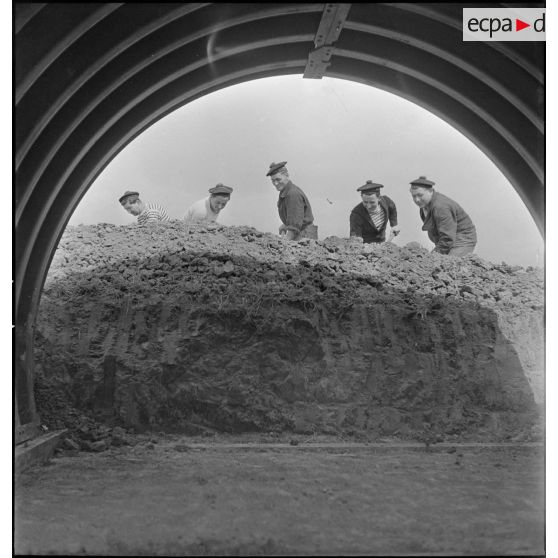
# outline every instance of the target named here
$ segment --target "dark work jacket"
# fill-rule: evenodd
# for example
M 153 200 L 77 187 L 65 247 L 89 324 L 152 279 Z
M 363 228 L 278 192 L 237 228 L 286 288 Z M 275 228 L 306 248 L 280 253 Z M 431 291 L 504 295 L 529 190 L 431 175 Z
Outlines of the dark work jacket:
M 463 246 L 475 245 L 477 241 L 476 230 L 474 225 L 467 213 L 463 210 L 459 204 L 448 197 L 435 191 L 432 198 L 425 211 L 422 207 L 420 210 L 420 216 L 423 222 L 422 230 L 427 231 L 429 238 L 435 245 L 434 251 L 447 255 L 452 248 Z
M 378 230 L 374 225 L 367 210 L 364 206 L 362 202 L 352 209 L 350 216 L 350 236 L 357 236 L 363 238 L 363 243 L 377 243 L 384 242 L 386 237 L 386 230 L 388 221 L 392 227 L 397 225 L 397 212 L 395 204 L 388 196 L 380 196 L 379 200 L 379 204 L 384 210 L 386 218 L 382 227 Z
M 278 203 L 278 208 L 279 216 L 282 222 L 288 229 L 296 233 L 300 233 L 302 229 L 313 223 L 313 216 L 309 200 L 301 189 L 290 181 L 279 194 Z

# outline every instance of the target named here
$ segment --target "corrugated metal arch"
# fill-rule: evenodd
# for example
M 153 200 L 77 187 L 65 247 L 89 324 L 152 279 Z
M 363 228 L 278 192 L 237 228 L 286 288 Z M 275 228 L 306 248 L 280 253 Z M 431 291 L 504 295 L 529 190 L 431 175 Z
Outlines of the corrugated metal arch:
M 328 76 L 352 80 L 393 92 L 435 113 L 461 131 L 491 158 L 515 188 L 542 232 L 544 228 L 544 43 L 487 43 L 462 41 L 462 8 L 475 4 L 376 4 L 262 3 L 240 4 L 216 3 L 78 3 L 14 4 L 15 55 L 15 106 L 16 344 L 16 387 L 22 424 L 31 421 L 34 414 L 32 398 L 32 330 L 41 290 L 55 247 L 75 207 L 98 174 L 123 147 L 154 122 L 188 102 L 219 89 L 248 80 L 277 75 L 304 74 L 310 54 L 318 44 L 316 33 L 323 19 L 335 7 L 351 8 L 329 51 Z

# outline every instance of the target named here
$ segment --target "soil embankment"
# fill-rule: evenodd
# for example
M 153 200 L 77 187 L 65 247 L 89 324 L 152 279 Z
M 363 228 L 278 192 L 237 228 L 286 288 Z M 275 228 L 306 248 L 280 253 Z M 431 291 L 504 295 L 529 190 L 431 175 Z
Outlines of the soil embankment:
M 92 422 L 107 433 L 116 426 L 135 431 L 174 431 L 195 434 L 218 432 L 290 432 L 302 434 L 431 440 L 526 440 L 540 437 L 540 409 L 543 398 L 543 324 L 544 298 L 542 270 L 489 263 L 476 256 L 459 259 L 432 254 L 417 245 L 400 248 L 392 244 L 371 245 L 335 238 L 288 243 L 249 227 L 220 227 L 210 230 L 173 222 L 150 227 L 102 225 L 69 227 L 61 239 L 42 294 L 36 333 L 36 391 L 40 416 L 49 427 L 67 426 L 85 434 Z

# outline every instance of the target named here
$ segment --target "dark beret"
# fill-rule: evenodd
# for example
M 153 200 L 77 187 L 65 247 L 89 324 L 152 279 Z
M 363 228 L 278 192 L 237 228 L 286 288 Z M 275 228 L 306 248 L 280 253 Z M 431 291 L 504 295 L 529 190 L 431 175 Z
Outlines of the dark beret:
M 381 184 L 377 183 L 375 183 L 371 180 L 367 180 L 365 184 L 356 189 L 358 191 L 364 194 L 370 192 L 370 193 L 375 192 L 379 192 L 381 188 L 385 187 Z
M 119 198 L 119 202 L 121 203 L 127 198 L 133 196 L 139 196 L 139 193 L 134 191 L 127 191 Z
M 429 180 L 424 176 L 420 176 L 419 178 L 414 180 L 409 183 L 414 186 L 419 186 L 423 187 L 430 188 L 435 184 L 434 182 Z
M 229 195 L 233 192 L 233 188 L 225 185 L 219 182 L 216 186 L 209 189 L 209 193 L 214 194 Z
M 268 171 L 266 175 L 267 176 L 271 176 L 275 174 L 284 167 L 287 163 L 287 161 L 282 161 L 284 162 L 275 163 L 271 163 Z

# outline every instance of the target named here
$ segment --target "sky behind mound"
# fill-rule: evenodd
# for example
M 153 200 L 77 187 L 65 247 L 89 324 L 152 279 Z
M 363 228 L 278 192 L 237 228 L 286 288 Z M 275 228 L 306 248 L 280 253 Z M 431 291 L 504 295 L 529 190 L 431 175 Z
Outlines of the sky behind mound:
M 181 218 L 192 203 L 208 195 L 207 190 L 219 182 L 232 186 L 234 190 L 231 200 L 219 219 L 225 225 L 249 225 L 265 232 L 276 232 L 280 223 L 276 209 L 277 193 L 266 175 L 270 162 L 286 160 L 292 180 L 305 191 L 311 202 L 320 239 L 332 235 L 348 237 L 350 211 L 361 199 L 355 189 L 369 179 L 386 185 L 382 193 L 392 198 L 397 205 L 401 234 L 394 242 L 400 246 L 414 240 L 431 247 L 409 192 L 409 181 L 423 174 L 436 183 L 436 188 L 462 205 L 476 223 L 479 240 L 476 251 L 482 258 L 511 264 L 543 266 L 544 243 L 527 209 L 509 182 L 497 168 L 471 141 L 438 117 L 418 106 L 392 94 L 364 85 L 338 79 L 304 80 L 299 76 L 283 76 L 258 80 L 230 87 L 190 103 L 159 121 L 133 141 L 107 166 L 86 194 L 70 220 L 70 224 L 91 224 L 101 222 L 124 224 L 136 220 L 119 206 L 118 198 L 126 190 L 138 190 L 143 200 L 162 204 L 172 218 Z

